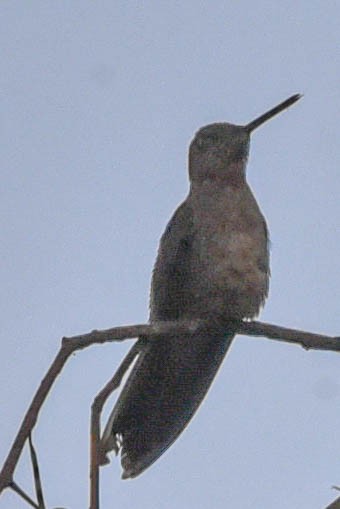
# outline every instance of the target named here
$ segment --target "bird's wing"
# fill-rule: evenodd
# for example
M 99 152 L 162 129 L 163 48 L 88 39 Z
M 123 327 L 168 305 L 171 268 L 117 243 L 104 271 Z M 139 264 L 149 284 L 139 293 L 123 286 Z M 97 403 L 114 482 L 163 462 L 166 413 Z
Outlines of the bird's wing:
M 187 335 L 160 337 L 146 344 L 139 356 L 117 401 L 102 437 L 101 445 L 104 455 L 113 448 L 116 452 L 121 451 L 121 461 L 123 468 L 123 478 L 134 477 L 142 472 L 161 456 L 164 452 L 176 439 L 191 419 L 206 394 L 230 344 L 234 335 L 233 330 L 228 334 L 216 330 L 202 331 L 193 335 Z M 188 202 L 184 202 L 177 210 L 168 225 L 162 237 L 152 279 L 151 300 L 151 320 L 173 320 L 181 317 L 190 306 L 190 289 L 192 249 L 194 234 L 192 212 Z
M 186 200 L 178 208 L 169 222 L 161 239 L 157 259 L 154 267 L 151 286 L 150 307 L 150 320 L 166 320 L 177 319 L 182 315 L 185 310 L 185 305 L 189 290 L 187 283 L 190 279 L 192 240 L 194 234 L 192 212 L 190 204 Z

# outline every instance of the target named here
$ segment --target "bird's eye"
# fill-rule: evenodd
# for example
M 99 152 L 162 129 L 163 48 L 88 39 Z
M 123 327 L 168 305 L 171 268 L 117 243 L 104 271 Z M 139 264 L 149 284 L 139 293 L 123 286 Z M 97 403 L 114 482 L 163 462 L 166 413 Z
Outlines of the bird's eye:
M 217 135 L 213 134 L 208 134 L 210 135 L 199 136 L 196 141 L 198 147 L 201 148 L 205 148 L 214 144 L 217 143 L 218 139 Z
M 218 136 L 215 134 L 211 134 L 206 136 L 207 142 L 208 144 L 212 144 L 217 143 L 218 139 Z

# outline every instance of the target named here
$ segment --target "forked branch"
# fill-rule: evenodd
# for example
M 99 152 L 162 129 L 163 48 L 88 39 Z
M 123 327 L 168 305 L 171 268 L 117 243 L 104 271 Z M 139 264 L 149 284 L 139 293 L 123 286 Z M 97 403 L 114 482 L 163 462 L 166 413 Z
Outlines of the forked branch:
M 201 327 L 203 322 L 198 320 L 190 321 L 177 321 L 157 322 L 150 324 L 137 325 L 117 327 L 100 331 L 95 330 L 87 334 L 67 338 L 63 338 L 61 347 L 35 394 L 24 418 L 0 474 L 0 494 L 5 489 L 15 486 L 13 474 L 26 441 L 35 425 L 41 408 L 54 382 L 72 353 L 92 345 L 138 337 L 146 337 L 148 341 L 156 340 L 160 337 L 164 337 L 175 334 L 193 334 Z M 340 352 L 340 337 L 334 337 L 281 327 L 271 324 L 260 322 L 242 322 L 236 331 L 240 334 L 251 336 L 261 336 L 276 340 L 298 344 L 307 349 L 314 349 Z

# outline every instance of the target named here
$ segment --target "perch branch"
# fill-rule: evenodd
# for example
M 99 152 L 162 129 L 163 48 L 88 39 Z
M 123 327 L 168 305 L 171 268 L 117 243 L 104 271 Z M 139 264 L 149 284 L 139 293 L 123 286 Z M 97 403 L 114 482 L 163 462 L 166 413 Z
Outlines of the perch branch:
M 145 336 L 150 340 L 160 337 L 176 334 L 192 334 L 199 329 L 203 322 L 199 320 L 179 321 L 157 322 L 150 324 L 117 327 L 101 331 L 93 331 L 87 334 L 62 339 L 62 345 L 53 362 L 42 381 L 26 413 L 0 474 L 0 493 L 7 488 L 13 486 L 13 474 L 25 443 L 37 420 L 42 405 L 54 382 L 61 371 L 70 355 L 77 350 L 85 348 L 94 344 L 100 344 L 113 341 L 121 341 L 130 338 Z M 340 351 L 340 338 L 316 334 L 277 326 L 260 322 L 242 322 L 238 329 L 238 333 L 254 336 L 265 336 L 271 339 L 296 343 L 307 349 L 315 349 L 335 351 Z
M 308 332 L 284 327 L 257 321 L 251 321 L 249 322 L 242 322 L 238 329 L 238 333 L 257 337 L 262 336 L 274 340 L 298 344 L 307 350 L 310 349 L 333 351 L 340 352 L 340 337 L 335 337 Z

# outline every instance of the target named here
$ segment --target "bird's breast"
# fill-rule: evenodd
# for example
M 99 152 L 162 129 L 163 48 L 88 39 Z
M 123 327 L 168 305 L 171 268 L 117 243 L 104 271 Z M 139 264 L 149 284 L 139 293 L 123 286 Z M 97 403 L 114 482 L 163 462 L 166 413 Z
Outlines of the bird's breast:
M 268 242 L 265 221 L 252 194 L 247 205 L 241 199 L 234 202 L 226 201 L 209 208 L 202 214 L 202 208 L 197 218 L 193 250 L 194 283 L 193 288 L 193 297 L 196 303 L 203 302 L 209 314 L 217 313 L 236 319 L 256 316 L 268 293 L 269 269 Z

